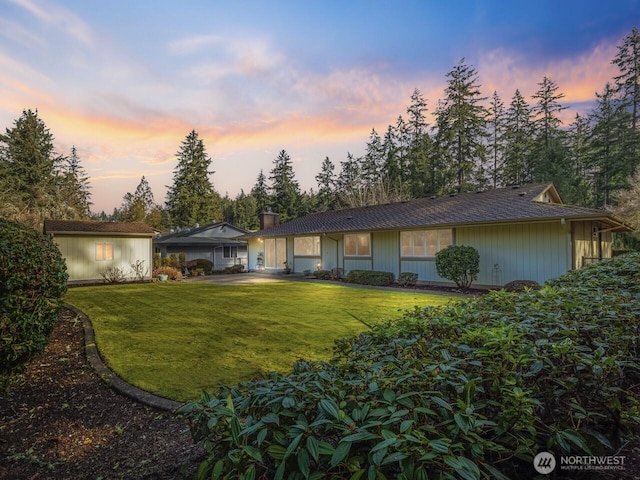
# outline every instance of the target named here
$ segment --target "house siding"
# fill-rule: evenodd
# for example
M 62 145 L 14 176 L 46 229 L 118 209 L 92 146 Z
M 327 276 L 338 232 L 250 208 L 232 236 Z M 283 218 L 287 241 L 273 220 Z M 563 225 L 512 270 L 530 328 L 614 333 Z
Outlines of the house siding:
M 571 268 L 570 240 L 568 227 L 559 222 L 519 224 L 485 227 L 456 227 L 456 245 L 471 245 L 478 250 L 480 258 L 480 270 L 476 284 L 501 286 L 513 280 L 534 280 L 540 283 L 561 275 Z
M 399 254 L 400 250 L 399 237 L 399 232 L 394 231 L 390 232 L 372 232 L 373 270 L 377 271 L 392 272 L 397 277 L 399 273 Z
M 598 222 L 588 221 L 584 222 L 572 222 L 571 226 L 574 252 L 573 261 L 574 268 L 581 268 L 590 264 L 600 258 L 611 258 L 612 254 L 612 232 L 593 233 L 598 231 L 600 227 Z
M 120 268 L 129 278 L 131 270 L 131 264 L 135 264 L 139 260 L 144 261 L 144 267 L 147 271 L 145 278 L 151 278 L 152 258 L 151 237 L 135 237 L 87 236 L 57 234 L 52 239 L 58 246 L 62 255 L 65 259 L 69 276 L 69 282 L 88 281 L 103 281 L 101 274 L 109 268 Z M 96 243 L 109 243 L 113 245 L 113 260 L 96 261 L 95 256 L 95 247 Z

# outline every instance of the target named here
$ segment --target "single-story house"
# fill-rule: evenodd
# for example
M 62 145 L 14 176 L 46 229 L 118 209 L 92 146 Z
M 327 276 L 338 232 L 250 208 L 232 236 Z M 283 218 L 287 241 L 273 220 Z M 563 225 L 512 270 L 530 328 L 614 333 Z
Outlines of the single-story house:
M 102 273 L 110 269 L 119 269 L 127 279 L 136 279 L 137 275 L 133 270 L 132 265 L 141 266 L 140 276 L 150 280 L 152 273 L 152 239 L 156 233 L 154 229 L 143 223 L 109 222 L 65 220 L 45 220 L 44 225 L 44 233 L 50 236 L 57 245 L 66 263 L 69 276 L 69 283 L 77 283 L 103 281 Z
M 476 285 L 501 286 L 513 280 L 534 280 L 540 283 L 587 264 L 612 255 L 612 233 L 632 230 L 630 226 L 609 212 L 564 204 L 554 184 L 537 184 L 515 187 L 430 197 L 394 203 L 315 213 L 280 224 L 274 213 L 264 212 L 261 229 L 242 237 L 248 240 L 250 269 L 263 265 L 267 271 L 276 272 L 284 268 L 284 261 L 295 272 L 342 268 L 345 274 L 355 269 L 393 272 L 397 276 L 403 272 L 417 273 L 420 282 L 449 283 L 437 275 L 434 256 L 440 250 L 454 244 L 472 246 L 478 250 L 480 258 L 480 270 Z
M 153 240 L 154 249 L 155 253 L 160 253 L 163 258 L 173 254 L 185 253 L 185 261 L 200 259 L 205 259 L 212 262 L 214 270 L 222 270 L 227 267 L 242 263 L 247 270 L 247 241 L 236 238 L 248 233 L 248 232 L 227 222 L 220 222 L 202 226 L 197 225 L 192 228 L 186 228 L 175 230 L 168 234 L 156 236 Z

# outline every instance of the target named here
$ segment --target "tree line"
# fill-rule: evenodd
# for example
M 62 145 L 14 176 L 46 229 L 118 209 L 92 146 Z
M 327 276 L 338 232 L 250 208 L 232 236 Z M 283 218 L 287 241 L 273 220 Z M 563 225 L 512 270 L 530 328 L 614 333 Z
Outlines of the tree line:
M 106 220 L 144 221 L 160 230 L 224 220 L 246 229 L 258 228 L 258 212 L 271 208 L 285 221 L 313 212 L 396 201 L 427 196 L 537 182 L 555 182 L 567 203 L 596 208 L 619 208 L 621 213 L 629 215 L 629 192 L 637 188 L 640 159 L 640 129 L 638 122 L 640 99 L 640 37 L 635 27 L 621 42 L 611 63 L 617 66 L 617 74 L 596 95 L 593 109 L 586 115 L 576 114 L 569 125 L 563 125 L 564 95 L 554 81 L 546 75 L 537 85 L 537 90 L 528 101 L 517 88 L 506 103 L 496 91 L 489 96 L 482 94 L 479 73 L 463 59 L 448 72 L 444 98 L 437 101 L 429 122 L 428 102 L 417 88 L 412 94 L 406 112 L 381 134 L 373 128 L 366 144 L 364 155 L 357 157 L 350 153 L 337 165 L 328 158 L 324 159 L 316 176 L 317 190 L 301 191 L 289 154 L 283 149 L 274 160 L 269 172 L 260 171 L 250 192 L 241 191 L 235 198 L 219 195 L 211 180 L 211 158 L 196 130 L 188 134 L 176 154 L 177 164 L 164 206 L 156 203 L 147 180 L 143 176 L 135 192 L 124 195 L 121 206 L 108 215 L 103 212 L 96 217 Z M 44 217 L 81 218 L 89 216 L 90 197 L 88 179 L 73 148 L 68 157 L 58 156 L 53 151 L 51 135 L 35 112 L 26 111 L 0 139 L 0 200 L 5 200 L 0 215 L 28 223 L 41 222 Z

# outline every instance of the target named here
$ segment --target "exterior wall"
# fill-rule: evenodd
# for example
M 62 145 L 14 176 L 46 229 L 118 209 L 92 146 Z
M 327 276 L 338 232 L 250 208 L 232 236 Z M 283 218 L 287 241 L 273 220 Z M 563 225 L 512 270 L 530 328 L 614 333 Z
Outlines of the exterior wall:
M 250 238 L 247 243 L 248 253 L 248 271 L 260 270 L 264 270 L 264 243 L 262 239 L 256 238 Z M 262 257 L 262 263 L 260 263 L 258 258 L 261 253 Z
M 70 282 L 89 281 L 104 281 L 100 273 L 111 267 L 119 268 L 130 276 L 131 266 L 139 260 L 144 261 L 144 266 L 147 270 L 145 278 L 150 279 L 152 266 L 152 241 L 150 237 L 98 236 L 64 235 L 56 235 L 52 238 L 58 246 L 66 262 Z M 96 261 L 95 248 L 96 243 L 113 243 L 113 260 Z
M 573 268 L 581 268 L 598 261 L 603 258 L 611 258 L 612 254 L 612 236 L 611 232 L 598 232 L 600 227 L 597 222 L 586 221 L 584 222 L 572 222 L 571 226 L 573 245 Z
M 399 270 L 400 266 L 399 262 L 400 242 L 399 232 L 393 231 L 391 232 L 373 232 L 371 236 L 371 245 L 373 257 L 373 270 L 377 271 L 392 272 L 397 277 L 400 272 Z
M 342 268 L 343 264 L 343 245 L 342 236 L 336 235 L 326 235 L 321 237 L 321 269 L 326 270 L 331 270 L 335 268 Z
M 476 284 L 501 286 L 513 280 L 534 280 L 540 283 L 563 274 L 570 270 L 572 265 L 569 226 L 560 222 L 520 224 L 497 226 L 456 228 L 455 241 L 456 245 L 471 245 L 479 251 L 480 259 L 480 271 Z
M 207 248 L 199 247 L 180 247 L 176 246 L 162 247 L 161 252 L 163 257 L 173 254 L 177 255 L 181 253 L 185 253 L 185 260 L 190 261 L 198 259 L 205 259 L 213 262 L 213 270 L 222 270 L 227 267 L 237 264 L 243 264 L 247 270 L 247 247 L 243 245 L 238 245 L 238 258 L 224 258 L 224 252 L 222 247 Z

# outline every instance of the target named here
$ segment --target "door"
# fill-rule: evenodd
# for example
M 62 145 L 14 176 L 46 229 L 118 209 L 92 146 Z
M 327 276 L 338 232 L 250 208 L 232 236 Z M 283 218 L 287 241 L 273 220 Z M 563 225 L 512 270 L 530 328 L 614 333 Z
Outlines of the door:
M 265 268 L 276 269 L 280 269 L 285 268 L 283 264 L 286 259 L 286 238 L 267 238 L 264 240 L 265 256 Z

